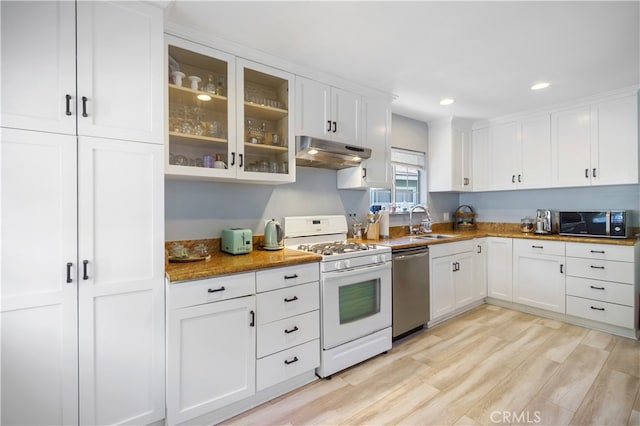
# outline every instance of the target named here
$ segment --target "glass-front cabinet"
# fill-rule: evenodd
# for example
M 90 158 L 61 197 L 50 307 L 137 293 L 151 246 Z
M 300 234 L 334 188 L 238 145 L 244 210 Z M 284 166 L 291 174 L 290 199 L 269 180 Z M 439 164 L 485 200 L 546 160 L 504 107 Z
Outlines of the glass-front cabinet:
M 295 181 L 295 145 L 288 137 L 293 134 L 289 107 L 293 98 L 291 92 L 293 76 L 285 72 L 249 62 L 226 53 L 178 38 L 167 36 L 168 62 L 168 142 L 166 146 L 165 174 L 170 177 L 235 181 L 239 180 L 260 183 L 286 183 Z

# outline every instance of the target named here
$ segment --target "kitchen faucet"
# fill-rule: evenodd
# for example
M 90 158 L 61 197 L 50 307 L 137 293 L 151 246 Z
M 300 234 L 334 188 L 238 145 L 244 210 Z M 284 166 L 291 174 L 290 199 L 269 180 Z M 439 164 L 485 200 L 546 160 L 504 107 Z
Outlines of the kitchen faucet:
M 413 222 L 413 211 L 420 211 L 426 213 L 427 218 L 426 221 L 428 224 L 428 230 L 424 232 L 430 232 L 432 220 L 430 213 L 427 207 L 417 204 L 410 208 L 409 213 L 409 227 L 410 235 L 417 234 L 419 229 L 415 229 Z

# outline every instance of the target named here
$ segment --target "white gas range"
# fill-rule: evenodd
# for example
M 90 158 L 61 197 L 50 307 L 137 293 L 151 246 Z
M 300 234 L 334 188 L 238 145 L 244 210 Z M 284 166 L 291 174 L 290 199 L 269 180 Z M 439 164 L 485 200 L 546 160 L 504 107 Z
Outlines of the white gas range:
M 392 345 L 391 278 L 391 249 L 385 246 L 347 241 L 347 221 L 344 215 L 326 215 L 318 216 L 284 217 L 285 247 L 292 249 L 313 252 L 323 255 L 320 264 L 321 336 L 321 365 L 316 371 L 318 376 L 325 377 L 390 349 Z

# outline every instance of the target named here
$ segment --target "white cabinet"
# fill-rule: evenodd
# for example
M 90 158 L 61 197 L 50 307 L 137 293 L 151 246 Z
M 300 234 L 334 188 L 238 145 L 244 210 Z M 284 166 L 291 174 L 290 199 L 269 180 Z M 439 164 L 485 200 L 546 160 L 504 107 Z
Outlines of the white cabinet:
M 552 126 L 553 186 L 575 186 L 629 184 L 638 184 L 638 99 L 635 94 L 615 98 L 552 113 Z
M 136 2 L 42 2 L 2 2 L 2 85 L 3 89 L 2 126 L 69 134 L 77 134 L 156 143 L 163 143 L 162 109 L 163 105 L 162 78 L 162 9 Z
M 363 139 L 362 146 L 371 149 L 371 157 L 363 162 L 361 166 L 342 169 L 337 171 L 337 183 L 338 189 L 353 189 L 386 188 L 391 186 L 390 146 L 389 139 L 391 132 L 391 104 L 388 100 L 364 97 L 362 104 L 363 115 L 362 124 Z
M 208 413 L 250 396 L 255 393 L 255 362 L 256 314 L 255 273 L 247 273 L 189 282 L 168 284 L 167 289 L 167 424 L 178 424 Z
M 302 135 L 316 137 L 361 146 L 362 142 L 361 135 L 361 107 L 362 99 L 360 95 L 313 80 L 298 76 L 296 76 L 296 135 Z
M 3 422 L 10 424 L 33 415 L 32 406 L 49 407 L 38 412 L 38 423 L 78 422 L 73 394 L 80 400 L 80 423 L 154 422 L 164 417 L 163 294 L 163 198 L 162 149 L 160 145 L 81 137 L 8 129 L 2 129 L 2 261 L 3 371 L 21 371 L 20 378 L 2 374 L 3 398 L 22 401 L 3 412 Z M 7 348 L 32 348 L 45 330 L 47 345 L 59 358 L 44 367 L 34 357 L 29 361 L 4 354 Z M 24 331 L 39 325 L 44 327 L 35 334 Z M 40 259 L 33 253 L 44 253 L 48 255 Z M 120 389 L 125 381 L 128 388 Z
M 525 305 L 565 314 L 565 243 L 561 242 L 529 239 L 514 239 L 513 244 L 513 301 Z
M 513 298 L 512 271 L 513 273 L 512 260 L 512 248 L 513 244 L 511 238 L 493 237 L 487 237 L 487 293 L 488 297 L 512 302 Z
M 551 182 L 551 150 L 550 117 L 548 113 L 540 116 L 536 116 L 510 123 L 492 126 L 488 128 L 489 150 L 489 188 L 494 190 L 511 189 L 538 188 L 549 187 Z
M 163 248 L 164 235 L 162 152 L 162 10 L 137 2 L 2 2 L 2 86 L 23 88 L 21 96 L 2 103 L 2 190 L 2 389 L 3 403 L 2 423 L 76 424 L 129 423 L 147 424 L 164 418 L 164 345 Z M 76 64 L 76 33 L 79 51 Z
M 474 241 L 474 253 L 473 266 L 474 272 L 473 276 L 474 290 L 473 300 L 483 300 L 487 295 L 487 251 L 488 249 L 487 238 L 476 238 Z
M 472 187 L 473 191 L 485 191 L 490 189 L 489 182 L 489 163 L 488 128 L 481 128 L 472 130 L 472 150 Z
M 435 245 L 430 248 L 430 317 L 431 321 L 439 319 L 450 313 L 471 303 L 475 298 L 476 291 L 473 278 L 474 268 L 473 240 Z
M 630 334 L 634 336 L 638 328 L 638 278 L 639 274 L 638 257 L 640 251 L 637 244 L 633 247 L 597 244 L 567 243 L 567 280 L 566 291 L 567 315 L 573 316 L 630 330 Z
M 178 69 L 186 76 L 180 81 L 173 79 L 168 85 L 168 99 L 169 142 L 166 148 L 166 174 L 170 176 L 212 180 L 277 184 L 295 182 L 295 145 L 292 139 L 294 122 L 290 110 L 294 99 L 292 74 L 243 59 L 177 37 L 167 36 L 167 48 L 171 66 Z M 189 76 L 197 77 L 194 87 Z
M 429 189 L 434 192 L 451 191 L 471 191 L 472 187 L 471 146 L 471 127 L 469 122 L 451 117 L 428 123 L 429 129 L 429 138 L 428 155 Z
M 320 327 L 319 299 L 320 295 L 319 284 L 319 265 L 315 263 L 282 268 L 277 268 L 256 272 L 258 294 L 257 299 L 258 310 L 257 325 L 257 367 L 256 389 L 260 391 L 315 369 L 320 364 L 320 347 L 319 343 Z

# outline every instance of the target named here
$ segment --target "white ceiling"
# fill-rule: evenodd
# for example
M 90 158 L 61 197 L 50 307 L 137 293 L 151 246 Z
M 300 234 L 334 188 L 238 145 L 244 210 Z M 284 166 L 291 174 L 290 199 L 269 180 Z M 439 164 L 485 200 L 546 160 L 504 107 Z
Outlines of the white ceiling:
M 496 2 L 474 1 L 346 2 L 196 1 L 174 0 L 167 9 L 169 21 L 227 41 L 243 45 L 299 65 L 393 94 L 398 97 L 393 104 L 394 113 L 426 121 L 449 115 L 476 120 L 485 119 L 570 101 L 578 98 L 640 84 L 640 1 L 570 1 Z M 549 88 L 535 93 L 528 89 L 532 84 L 542 80 L 550 82 Z M 453 97 L 457 101 L 449 107 L 439 106 L 442 97 Z

